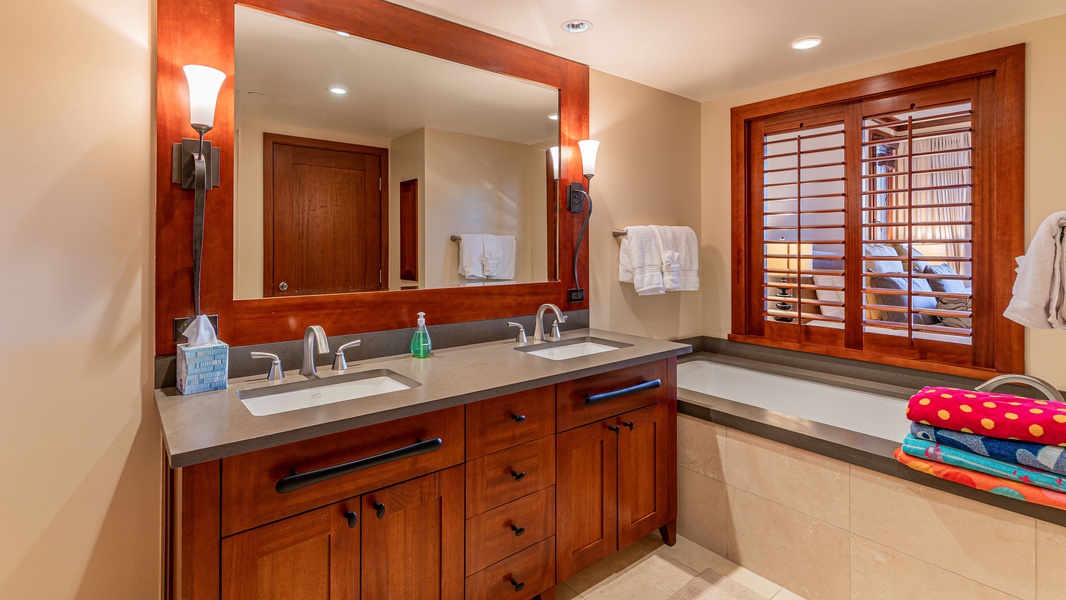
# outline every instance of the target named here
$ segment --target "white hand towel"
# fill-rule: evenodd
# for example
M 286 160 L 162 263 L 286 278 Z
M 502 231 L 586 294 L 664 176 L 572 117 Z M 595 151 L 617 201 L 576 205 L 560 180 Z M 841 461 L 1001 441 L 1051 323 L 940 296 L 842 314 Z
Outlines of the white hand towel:
M 1025 326 L 1040 329 L 1066 329 L 1066 258 L 1064 252 L 1063 236 L 1066 229 L 1066 211 L 1051 214 L 1044 220 L 1030 244 L 1025 255 L 1016 259 L 1018 263 L 1017 277 L 1012 290 L 1013 297 L 1003 315 Z
M 513 280 L 515 276 L 516 256 L 516 237 L 512 235 L 499 235 L 491 237 L 495 237 L 495 265 L 492 274 L 486 271 L 486 276 L 493 279 L 504 280 Z
M 480 234 L 460 234 L 459 247 L 459 263 L 458 274 L 463 277 L 470 279 L 485 279 L 484 266 L 482 262 L 482 257 L 484 253 L 484 247 L 483 236 Z
M 619 258 L 619 281 L 633 284 L 638 295 L 653 295 L 665 293 L 661 265 L 661 256 L 658 241 L 652 228 L 647 226 L 625 227 L 626 235 L 622 237 Z
M 487 234 L 482 236 L 482 241 L 484 250 L 481 259 L 483 269 L 483 273 L 486 278 L 494 278 L 496 275 L 496 271 L 499 264 L 499 252 L 497 248 L 497 236 Z
M 692 229 L 686 226 L 651 226 L 661 242 L 662 264 L 664 286 L 667 291 L 695 291 L 699 289 L 699 248 L 697 239 Z

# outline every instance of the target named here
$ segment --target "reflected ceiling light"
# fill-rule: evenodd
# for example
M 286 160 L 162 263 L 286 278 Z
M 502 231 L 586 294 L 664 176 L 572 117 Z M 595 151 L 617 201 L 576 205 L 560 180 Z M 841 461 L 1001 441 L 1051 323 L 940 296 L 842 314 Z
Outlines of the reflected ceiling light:
M 804 50 L 813 48 L 819 46 L 822 42 L 822 38 L 815 36 L 811 36 L 798 39 L 791 43 L 792 48 L 799 50 Z
M 565 31 L 569 33 L 582 33 L 587 31 L 592 28 L 591 22 L 579 19 L 564 22 L 561 27 Z
M 559 117 L 558 118 L 558 114 L 550 114 L 548 117 L 550 120 L 557 121 Z
M 348 38 L 352 36 L 351 35 L 350 33 L 338 30 L 337 29 L 336 34 L 342 37 Z
M 346 88 L 338 86 L 334 86 L 329 88 L 330 92 L 336 95 L 344 95 L 348 93 L 348 91 Z

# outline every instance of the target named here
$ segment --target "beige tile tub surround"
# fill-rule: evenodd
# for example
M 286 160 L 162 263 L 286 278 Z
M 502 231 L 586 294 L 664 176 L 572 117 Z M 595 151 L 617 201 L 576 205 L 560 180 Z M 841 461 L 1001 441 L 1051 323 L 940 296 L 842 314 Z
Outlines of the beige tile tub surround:
M 956 598 L 1045 600 L 1066 599 L 1066 528 L 921 485 L 797 449 L 790 446 L 683 415 L 679 417 L 679 534 L 721 554 L 730 560 L 807 598 L 895 599 L 920 595 L 950 600 Z
M 1036 544 L 1037 600 L 1054 600 L 1066 597 L 1066 528 L 1041 521 L 1036 521 Z
M 857 467 L 852 467 L 852 533 L 1020 598 L 1035 598 L 1035 520 L 995 507 Z
M 851 598 L 866 600 L 897 600 L 901 598 L 934 598 L 938 600 L 1008 600 L 1015 597 L 1005 593 L 856 535 L 851 535 Z

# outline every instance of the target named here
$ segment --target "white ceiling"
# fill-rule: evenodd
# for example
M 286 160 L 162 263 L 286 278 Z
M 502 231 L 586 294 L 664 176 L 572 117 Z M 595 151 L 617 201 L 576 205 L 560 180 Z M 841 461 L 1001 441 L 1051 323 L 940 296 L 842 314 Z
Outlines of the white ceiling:
M 699 101 L 704 101 L 803 75 L 842 67 L 1066 13 L 1066 0 L 390 0 L 395 3 L 473 27 L 586 64 L 592 68 Z M 791 41 L 809 35 L 819 35 L 826 41 L 818 48 L 802 52 L 791 49 Z M 561 30 L 561 23 L 578 18 L 593 22 L 592 30 L 575 35 Z

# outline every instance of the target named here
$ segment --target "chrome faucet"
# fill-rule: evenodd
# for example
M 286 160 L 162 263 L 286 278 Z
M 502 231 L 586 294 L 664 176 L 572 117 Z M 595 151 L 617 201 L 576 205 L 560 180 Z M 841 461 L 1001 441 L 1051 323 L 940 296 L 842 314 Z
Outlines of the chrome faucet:
M 975 391 L 990 391 L 1007 384 L 1026 384 L 1041 392 L 1047 399 L 1060 402 L 1066 402 L 1061 393 L 1057 390 L 1048 382 L 1042 379 L 1027 375 L 1011 374 L 1006 374 L 995 377 L 975 387 Z
M 558 327 L 558 323 L 566 322 L 567 316 L 563 315 L 558 307 L 553 304 L 547 303 L 540 306 L 536 314 L 536 321 L 533 342 L 558 341 L 561 337 Z M 555 313 L 556 318 L 556 322 L 553 326 L 550 334 L 546 338 L 544 332 L 543 317 L 545 312 L 550 309 Z
M 314 353 L 324 354 L 330 351 L 327 337 L 322 327 L 317 325 L 313 325 L 308 327 L 305 331 L 303 342 L 303 352 L 302 365 L 300 370 L 300 374 L 308 377 L 317 377 L 317 372 L 314 359 Z

